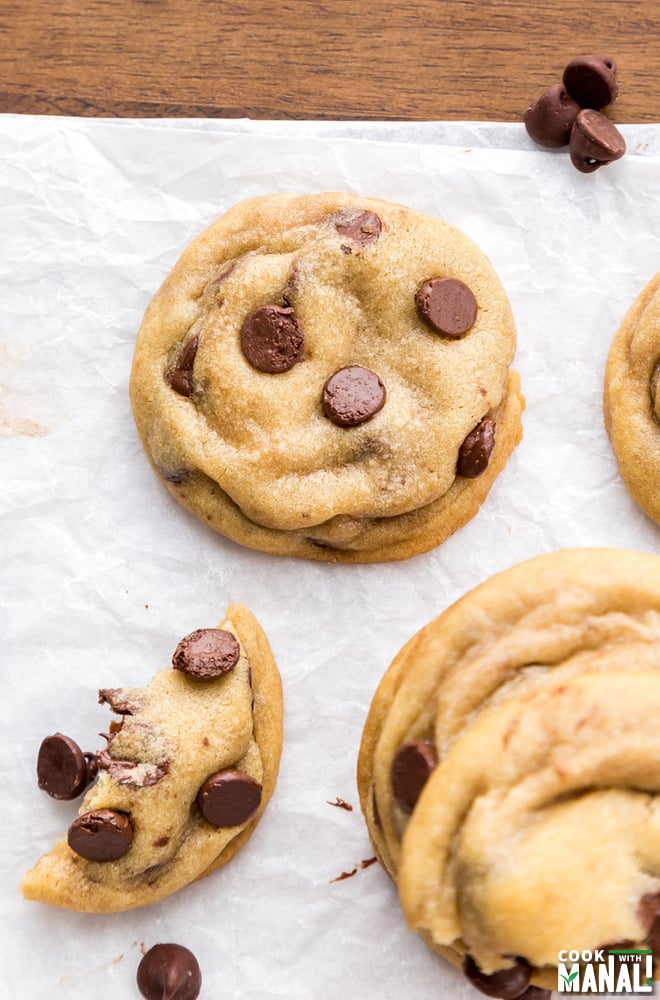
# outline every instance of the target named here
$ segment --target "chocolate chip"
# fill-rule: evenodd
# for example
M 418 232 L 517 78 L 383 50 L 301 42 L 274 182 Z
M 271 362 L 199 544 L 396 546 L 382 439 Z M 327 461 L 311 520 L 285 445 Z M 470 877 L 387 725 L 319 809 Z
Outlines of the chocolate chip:
M 145 1000 L 196 1000 L 201 990 L 202 978 L 199 965 L 194 955 L 186 948 L 177 944 L 168 943 L 154 945 L 142 958 L 137 971 L 137 985 Z
M 617 942 L 599 946 L 598 950 L 604 952 L 606 956 L 611 952 L 619 952 L 620 954 L 614 954 L 613 957 L 617 964 L 622 965 L 627 965 L 632 972 L 631 966 L 636 963 L 637 955 L 621 954 L 623 952 L 635 951 L 638 947 L 635 942 L 628 940 Z
M 538 987 L 532 985 L 527 988 L 524 993 L 520 994 L 519 1000 L 551 1000 L 552 995 L 552 991 L 544 988 Z
M 465 334 L 474 324 L 477 311 L 477 301 L 471 289 L 460 280 L 451 278 L 435 278 L 424 283 L 417 291 L 415 301 L 418 315 L 437 332 L 446 337 L 458 338 Z
M 547 148 L 558 148 L 568 145 L 573 124 L 581 107 L 568 93 L 562 84 L 556 84 L 547 89 L 525 112 L 524 123 L 528 134 L 538 144 Z
M 100 689 L 98 700 L 99 704 L 108 704 L 115 713 L 122 715 L 131 715 L 140 708 L 140 703 L 135 698 L 135 693 L 129 690 L 119 688 L 117 689 Z
M 174 391 L 185 397 L 190 397 L 193 392 L 193 367 L 198 347 L 198 337 L 195 336 L 183 346 L 173 368 L 167 372 L 166 379 Z
M 400 806 L 406 813 L 411 813 L 427 781 L 437 764 L 437 757 L 433 744 L 427 741 L 412 741 L 401 746 L 394 757 L 391 768 L 391 784 L 393 795 Z
M 463 966 L 463 972 L 471 983 L 479 990 L 486 995 L 501 1000 L 518 1000 L 524 996 L 529 987 L 529 982 L 532 972 L 531 966 L 523 959 L 519 958 L 511 968 L 501 970 L 489 975 L 484 974 L 470 955 L 465 955 Z
M 94 754 L 84 754 L 75 741 L 59 732 L 42 740 L 37 759 L 37 773 L 38 787 L 55 799 L 64 800 L 73 800 L 83 793 L 96 774 L 97 770 Z
M 247 773 L 235 770 L 225 770 L 212 775 L 204 782 L 198 794 L 197 800 L 200 810 L 205 818 L 216 827 L 231 827 L 245 824 L 258 809 L 261 802 L 262 786 Z
M 625 140 L 614 124 L 605 116 L 598 111 L 587 109 L 578 114 L 572 129 L 570 141 L 570 156 L 572 164 L 580 171 L 586 173 L 593 172 L 601 166 L 619 159 L 623 156 L 626 150 Z
M 108 772 L 113 781 L 120 785 L 125 785 L 135 788 L 151 787 L 156 784 L 169 773 L 170 763 L 167 759 L 158 763 L 140 762 L 116 759 L 111 756 L 108 750 L 103 750 L 96 755 L 99 768 Z
M 381 233 L 382 225 L 380 218 L 373 212 L 365 210 L 356 216 L 350 217 L 343 216 L 335 222 L 335 228 L 339 234 L 348 238 L 357 245 L 358 251 L 376 241 Z
M 639 919 L 647 930 L 647 939 L 656 960 L 660 960 L 660 894 L 645 894 L 641 900 L 638 909 Z
M 495 443 L 496 421 L 491 418 L 484 418 L 467 436 L 459 449 L 456 473 L 460 476 L 470 479 L 478 478 L 487 468 Z
M 304 340 L 303 330 L 300 321 L 295 317 L 293 308 L 268 304 L 256 308 L 244 321 L 240 335 L 242 351 L 252 366 L 262 372 L 276 374 L 288 371 L 299 361 L 303 350 Z
M 386 398 L 386 390 L 380 378 L 371 370 L 358 366 L 352 366 L 339 370 L 326 381 L 323 391 L 322 404 L 324 415 L 338 426 L 347 427 L 356 426 L 367 421 L 376 415 L 383 408 Z
M 127 854 L 132 842 L 133 832 L 129 817 L 125 814 L 108 809 L 101 809 L 82 814 L 69 827 L 67 839 L 69 846 L 75 853 L 90 861 L 106 862 L 118 859 Z
M 566 67 L 563 74 L 563 83 L 567 91 L 582 108 L 599 110 L 615 101 L 618 95 L 618 86 L 616 78 L 616 63 L 610 57 L 598 55 L 578 57 L 570 62 Z
M 221 629 L 208 628 L 195 630 L 180 641 L 173 655 L 172 662 L 173 666 L 191 678 L 205 680 L 217 678 L 231 671 L 240 659 L 240 645 L 231 632 Z

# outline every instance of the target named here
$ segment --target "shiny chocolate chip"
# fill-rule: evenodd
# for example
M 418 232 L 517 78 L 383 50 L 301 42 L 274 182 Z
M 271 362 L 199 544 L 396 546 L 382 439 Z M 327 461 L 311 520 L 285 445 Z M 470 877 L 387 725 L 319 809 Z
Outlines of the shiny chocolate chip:
M 532 972 L 531 966 L 523 959 L 519 958 L 510 968 L 501 970 L 489 975 L 484 974 L 471 956 L 466 954 L 463 964 L 464 973 L 473 986 L 486 995 L 501 1000 L 518 1000 L 526 995 Z
M 556 84 L 547 89 L 525 112 L 524 122 L 527 133 L 536 143 L 546 148 L 559 148 L 568 145 L 573 124 L 581 107 L 568 93 L 562 84 Z
M 357 215 L 350 217 L 342 216 L 340 220 L 335 222 L 335 227 L 338 233 L 352 241 L 358 251 L 376 241 L 381 233 L 382 225 L 380 218 L 373 212 L 366 210 Z
M 563 83 L 570 96 L 583 108 L 599 110 L 614 102 L 618 95 L 618 86 L 616 78 L 616 63 L 609 56 L 595 55 L 577 57 L 566 66 L 563 75 Z
M 570 157 L 573 164 L 580 172 L 589 173 L 608 163 L 615 161 L 622 157 L 626 150 L 625 140 L 614 124 L 605 116 L 598 111 L 587 109 L 578 114 L 572 129 L 570 141 Z
M 194 679 L 207 680 L 217 678 L 231 671 L 238 662 L 240 655 L 239 643 L 231 632 L 221 629 L 208 628 L 196 630 L 184 637 L 177 646 L 172 659 L 173 667 Z
M 418 290 L 415 297 L 415 303 L 418 314 L 435 332 L 452 339 L 459 338 L 469 331 L 475 322 L 477 311 L 477 301 L 471 289 L 461 280 L 450 278 L 434 278 L 424 283 Z
M 231 827 L 244 824 L 251 818 L 260 806 L 262 795 L 262 786 L 247 773 L 236 770 L 225 770 L 212 775 L 204 782 L 197 796 L 197 803 L 205 819 L 217 827 Z
M 467 436 L 459 449 L 456 473 L 462 477 L 472 479 L 479 477 L 487 468 L 495 443 L 496 421 L 491 418 L 484 418 Z
M 302 326 L 291 307 L 268 304 L 259 307 L 249 314 L 243 324 L 240 335 L 241 347 L 246 358 L 253 367 L 264 373 L 277 374 L 290 370 L 301 358 L 304 344 L 304 336 Z
M 324 415 L 338 426 L 347 427 L 357 426 L 371 419 L 383 408 L 386 398 L 386 390 L 379 376 L 371 370 L 358 366 L 351 366 L 339 370 L 327 380 L 323 389 L 322 404 Z
M 181 945 L 170 943 L 154 945 L 143 957 L 137 969 L 137 986 L 145 1000 L 197 1000 L 201 989 L 202 979 L 200 967 L 193 953 Z
M 411 813 L 427 781 L 437 764 L 437 757 L 433 744 L 427 741 L 412 741 L 401 746 L 394 757 L 391 768 L 391 784 L 393 795 L 400 806 L 406 813 Z
M 53 798 L 61 800 L 72 800 L 82 794 L 98 772 L 94 754 L 85 754 L 74 740 L 60 733 L 56 733 L 42 740 L 37 759 L 37 774 L 38 786 Z
M 198 337 L 195 336 L 185 344 L 179 354 L 174 366 L 166 373 L 166 378 L 172 389 L 180 395 L 189 398 L 193 392 L 193 368 L 198 346 Z
M 116 860 L 125 855 L 131 847 L 133 832 L 130 820 L 126 814 L 107 809 L 101 809 L 86 813 L 78 817 L 69 827 L 67 839 L 70 848 L 77 854 L 90 861 L 105 862 Z

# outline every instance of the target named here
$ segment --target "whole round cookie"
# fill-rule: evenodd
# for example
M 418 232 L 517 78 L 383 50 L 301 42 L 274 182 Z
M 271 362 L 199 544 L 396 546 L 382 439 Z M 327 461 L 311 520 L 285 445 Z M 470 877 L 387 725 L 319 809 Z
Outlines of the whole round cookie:
M 515 329 L 507 297 L 488 259 L 466 236 L 442 221 L 393 203 L 343 194 L 271 195 L 241 203 L 227 212 L 188 247 L 148 307 L 137 340 L 131 376 L 131 401 L 141 440 L 157 474 L 176 499 L 211 527 L 249 548 L 328 561 L 363 562 L 405 558 L 435 546 L 475 515 L 521 435 L 519 379 L 509 368 L 515 349 Z
M 243 604 L 230 606 L 219 628 L 196 630 L 178 644 L 171 667 L 156 674 L 145 689 L 101 689 L 99 696 L 122 720 L 110 722 L 106 749 L 97 754 L 99 778 L 86 794 L 78 815 L 63 838 L 25 875 L 20 888 L 26 898 L 73 910 L 101 913 L 130 909 L 158 901 L 228 862 L 251 836 L 275 788 L 282 746 L 282 694 L 280 677 L 266 637 L 255 618 Z
M 436 950 L 462 969 L 476 987 L 493 997 L 536 997 L 557 987 L 558 957 L 562 949 L 651 948 L 660 957 L 660 738 L 657 721 L 660 705 L 660 557 L 614 549 L 582 549 L 543 555 L 495 576 L 471 592 L 413 637 L 397 656 L 378 687 L 364 729 L 358 765 L 361 804 L 377 856 L 397 885 L 407 923 Z
M 647 515 L 660 525 L 660 395 L 657 391 L 658 374 L 660 370 L 660 272 L 643 290 L 628 311 L 611 345 L 605 374 L 604 397 L 605 422 L 621 476 L 630 494 Z

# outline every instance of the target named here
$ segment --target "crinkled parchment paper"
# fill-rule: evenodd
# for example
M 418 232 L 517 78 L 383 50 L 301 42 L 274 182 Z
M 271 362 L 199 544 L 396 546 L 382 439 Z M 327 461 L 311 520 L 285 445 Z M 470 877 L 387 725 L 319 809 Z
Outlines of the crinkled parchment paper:
M 347 993 L 365 1000 L 477 997 L 458 975 L 405 928 L 394 889 L 376 864 L 343 881 L 331 881 L 372 855 L 357 801 L 354 772 L 361 730 L 374 689 L 395 653 L 415 631 L 483 578 L 535 554 L 565 546 L 616 545 L 660 552 L 660 531 L 637 509 L 620 482 L 602 422 L 601 388 L 608 345 L 628 306 L 660 266 L 660 126 L 625 128 L 630 150 L 626 158 L 588 177 L 573 170 L 567 156 L 533 149 L 521 126 L 196 123 L 159 124 L 0 117 L 1 289 L 0 379 L 2 696 L 0 702 L 3 789 L 0 995 L 7 1000 L 136 996 L 135 971 L 142 949 L 168 939 L 190 946 L 201 963 L 206 998 L 332 998 Z M 219 538 L 177 506 L 156 481 L 139 444 L 128 403 L 127 387 L 134 340 L 145 306 L 187 242 L 229 205 L 256 194 L 331 189 L 392 199 L 445 218 L 475 239 L 492 259 L 512 300 L 519 333 L 517 363 L 527 401 L 523 439 L 478 516 L 440 548 L 405 563 L 337 567 L 260 555 Z M 268 633 L 284 679 L 286 722 L 280 784 L 255 836 L 229 867 L 150 908 L 104 917 L 57 911 L 21 899 L 17 887 L 22 873 L 68 828 L 78 806 L 52 801 L 35 787 L 35 756 L 42 737 L 59 729 L 94 750 L 110 716 L 97 702 L 98 687 L 139 686 L 168 663 L 179 638 L 194 628 L 214 625 L 236 599 L 250 606 Z M 330 806 L 337 796 L 354 805 L 352 812 Z

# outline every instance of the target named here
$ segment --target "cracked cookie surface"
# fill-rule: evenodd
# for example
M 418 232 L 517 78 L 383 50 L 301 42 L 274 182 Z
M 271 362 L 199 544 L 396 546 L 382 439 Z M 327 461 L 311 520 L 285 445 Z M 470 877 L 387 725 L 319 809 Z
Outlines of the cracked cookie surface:
M 138 335 L 131 376 L 131 399 L 138 431 L 155 471 L 173 495 L 205 523 L 243 545 L 269 552 L 331 561 L 362 562 L 404 558 L 433 547 L 475 515 L 521 435 L 519 379 L 509 368 L 515 349 L 515 328 L 507 297 L 488 259 L 466 236 L 440 220 L 388 202 L 341 194 L 266 196 L 236 205 L 201 234 L 185 251 L 148 308 Z M 469 435 L 478 460 L 460 464 L 460 451 Z
M 395 659 L 378 687 L 365 725 L 358 766 L 361 804 L 378 858 L 397 885 L 406 921 L 431 947 L 462 968 L 479 989 L 503 981 L 508 991 L 491 995 L 523 998 L 527 988 L 556 989 L 558 952 L 568 944 L 579 950 L 618 946 L 617 941 L 660 950 L 660 750 L 655 714 L 660 710 L 660 557 L 610 548 L 551 552 L 499 574 L 477 587 L 412 638 Z
M 266 636 L 248 609 L 239 604 L 231 606 L 218 630 L 206 630 L 206 664 L 209 642 L 221 650 L 212 676 L 198 674 L 203 651 L 198 633 L 192 633 L 188 645 L 177 647 L 177 666 L 158 672 L 144 689 L 102 689 L 99 699 L 121 717 L 110 725 L 107 749 L 98 753 L 99 776 L 87 793 L 67 837 L 56 844 L 25 877 L 20 888 L 26 898 L 66 908 L 90 912 L 110 912 L 137 907 L 160 900 L 229 861 L 252 834 L 275 788 L 282 744 L 282 698 L 280 678 Z

